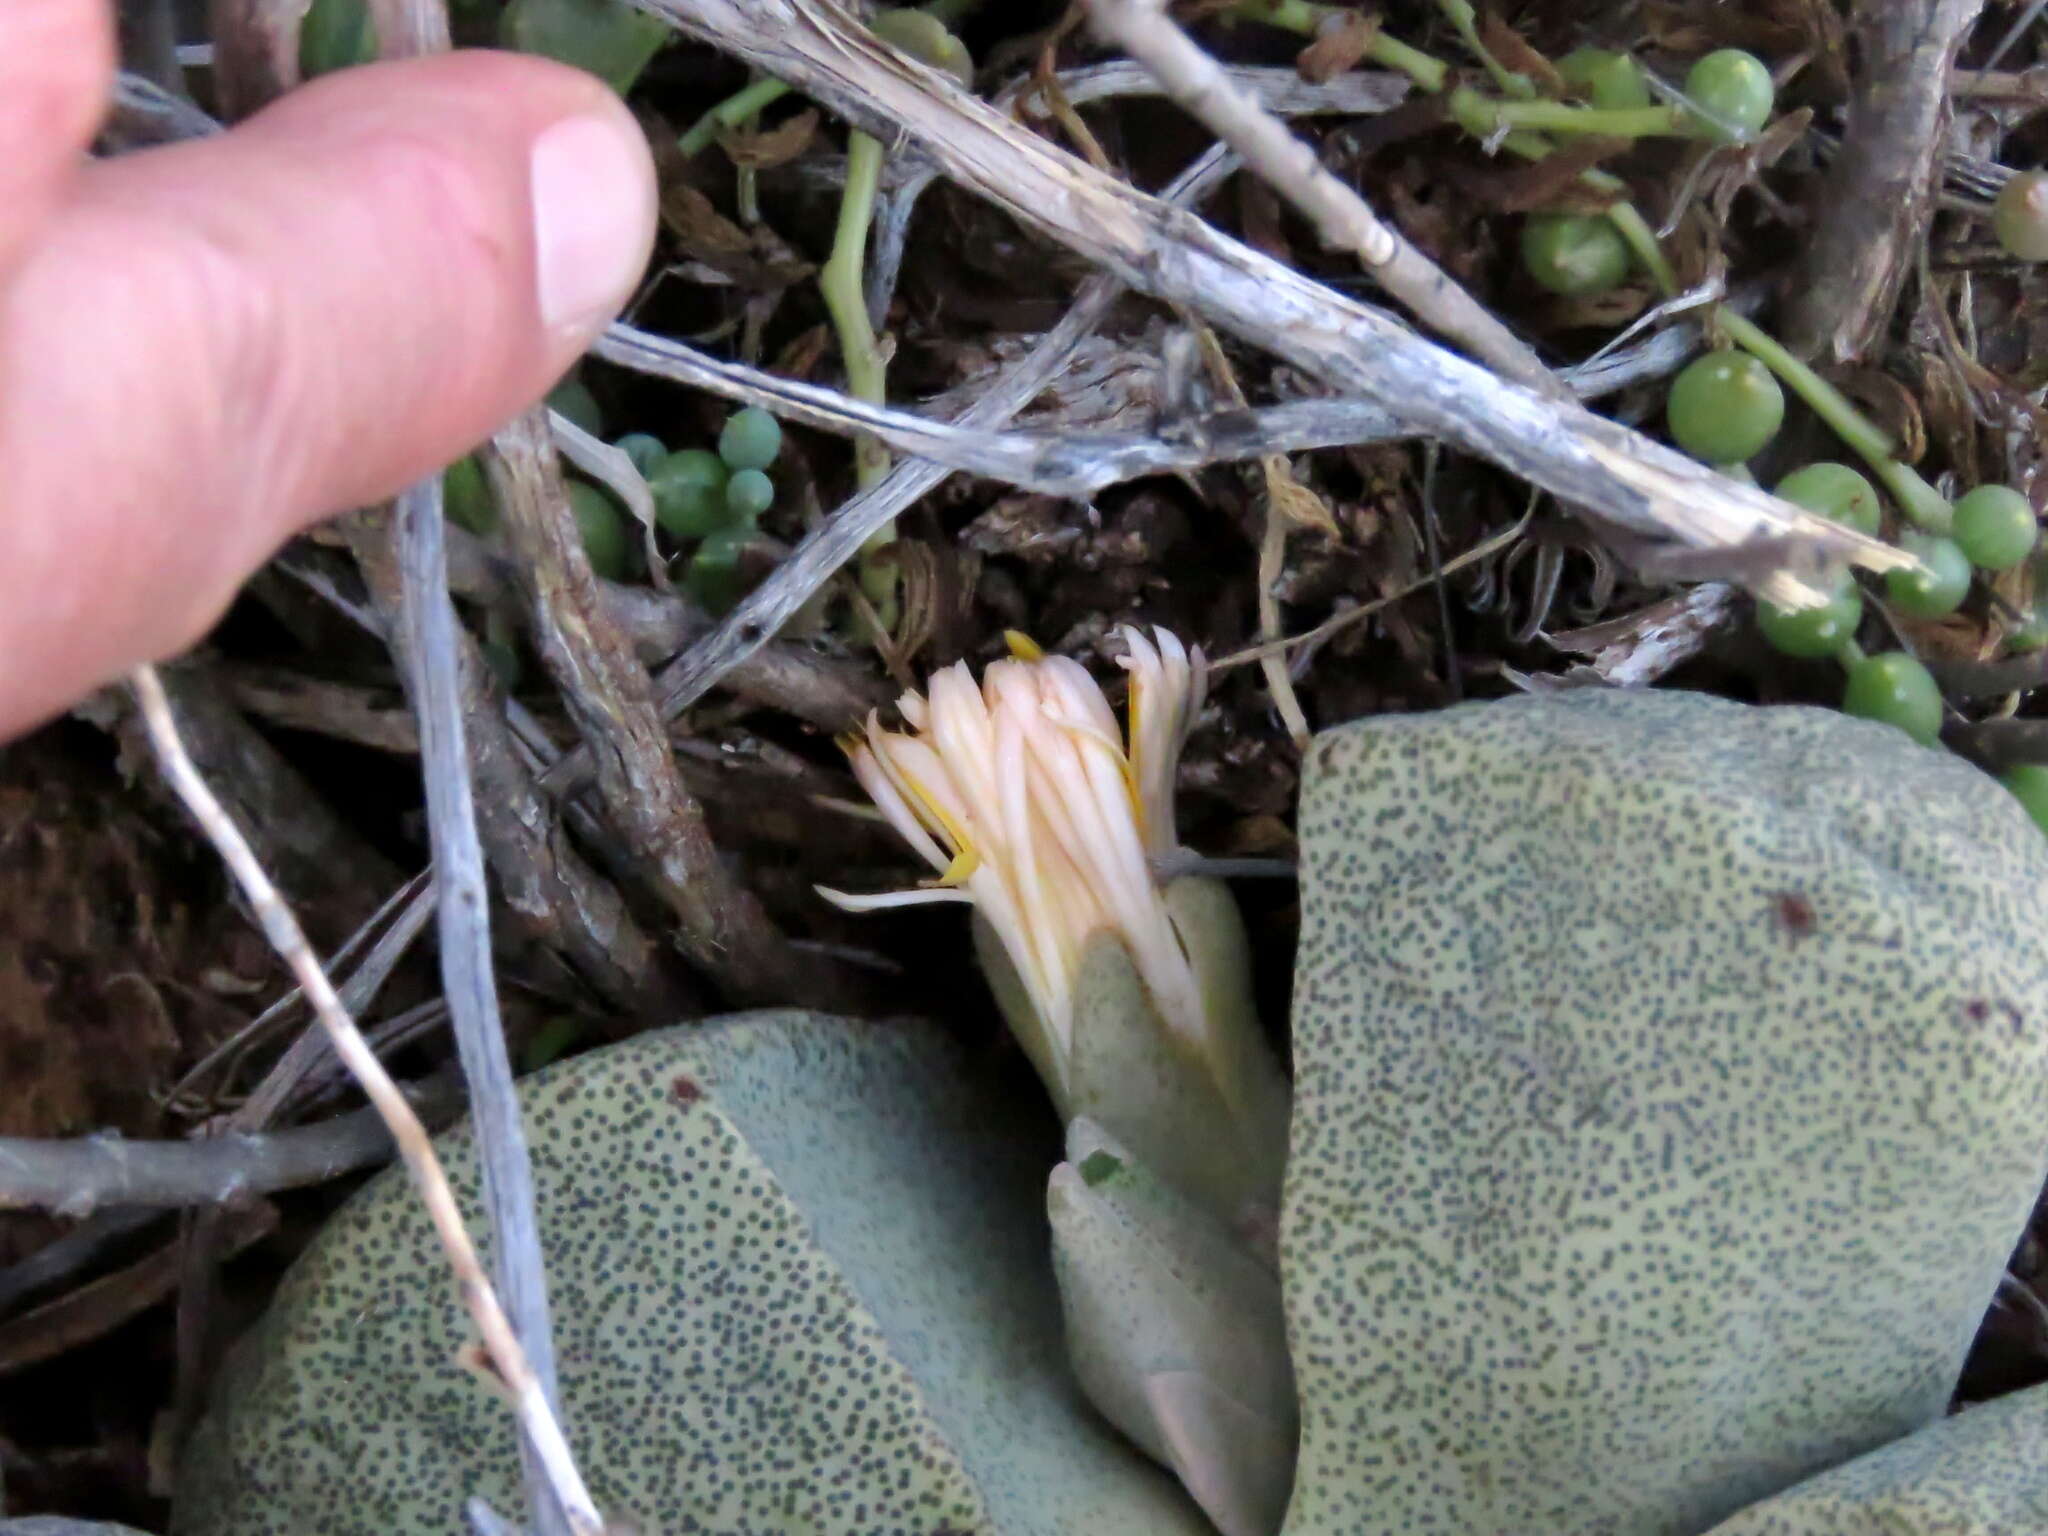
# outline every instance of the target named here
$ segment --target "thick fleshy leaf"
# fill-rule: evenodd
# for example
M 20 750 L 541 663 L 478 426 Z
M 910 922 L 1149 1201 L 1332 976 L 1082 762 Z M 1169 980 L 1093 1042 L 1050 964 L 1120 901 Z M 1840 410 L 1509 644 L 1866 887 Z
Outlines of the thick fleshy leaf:
M 1069 1128 L 1068 1159 L 1052 1175 L 1047 1198 L 1069 1353 L 1083 1387 L 1111 1421 L 1181 1478 L 1224 1536 L 1269 1536 L 1278 1529 L 1291 1481 L 1297 1422 L 1277 1275 L 1216 1217 L 1166 1186 L 1127 1148 L 1084 1119 Z
M 1938 1420 L 2048 1163 L 2048 846 L 2014 798 L 1976 768 L 1887 727 L 1812 708 L 1753 708 L 1697 695 L 1589 689 L 1364 722 L 1322 735 L 1307 754 L 1301 815 L 1303 934 L 1295 986 L 1296 1105 L 1281 1238 L 1304 1430 L 1289 1536 L 1510 1532 L 1539 1536 L 1693 1536 L 1760 1498 Z
M 2022 1536 L 2048 1529 L 2048 1386 L 2038 1386 L 1964 1411 L 1753 1505 L 1712 1530 L 1712 1536 Z
M 1287 1145 L 1288 1090 L 1275 1055 L 1261 1030 L 1251 999 L 1247 942 L 1234 900 L 1219 882 L 1181 878 L 1166 890 L 1164 900 L 1197 977 L 1204 1031 L 1197 1039 L 1167 1025 L 1122 945 L 1109 933 L 1089 941 L 1076 984 L 1067 1109 L 1097 1122 L 1167 1184 L 1204 1204 L 1239 1230 L 1270 1231 L 1277 1208 Z
M 599 1503 L 653 1532 L 955 1533 L 959 1536 L 1209 1536 L 1193 1503 L 1090 1413 L 1065 1366 L 1059 1304 L 1047 1263 L 1041 1203 L 1048 1127 L 1018 1113 L 1015 1098 L 967 1071 L 935 1031 L 776 1012 L 652 1034 L 565 1062 L 521 1084 L 534 1164 L 567 1427 Z M 504 1405 L 457 1362 L 469 1332 L 427 1221 L 403 1176 L 384 1176 L 332 1218 L 238 1353 L 181 1467 L 173 1529 L 186 1536 L 440 1536 L 462 1530 L 461 1503 L 478 1494 L 502 1511 L 521 1507 L 513 1427 Z M 464 1209 L 476 1220 L 476 1176 L 466 1130 L 440 1139 Z

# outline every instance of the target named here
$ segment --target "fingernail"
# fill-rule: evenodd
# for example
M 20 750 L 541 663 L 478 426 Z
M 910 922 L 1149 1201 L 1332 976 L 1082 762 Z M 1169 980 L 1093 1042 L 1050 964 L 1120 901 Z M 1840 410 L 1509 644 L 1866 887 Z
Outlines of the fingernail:
M 609 320 L 624 304 L 643 271 L 652 235 L 653 193 L 651 162 L 643 137 L 629 119 L 608 112 L 568 118 L 547 129 L 534 144 L 531 161 L 531 193 L 535 227 L 538 303 L 543 322 L 553 329 L 590 329 Z

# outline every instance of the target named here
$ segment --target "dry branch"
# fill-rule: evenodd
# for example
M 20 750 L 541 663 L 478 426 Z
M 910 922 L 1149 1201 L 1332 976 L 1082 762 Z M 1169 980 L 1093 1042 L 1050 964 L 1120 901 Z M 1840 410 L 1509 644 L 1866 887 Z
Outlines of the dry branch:
M 1350 250 L 1381 285 L 1420 319 L 1505 375 L 1540 393 L 1561 398 L 1561 387 L 1533 351 L 1401 234 L 1379 218 L 1362 197 L 1324 168 L 1311 148 L 1268 111 L 1170 20 L 1158 0 L 1087 0 L 1096 30 L 1147 68 L 1176 102 L 1234 148 L 1250 168 L 1309 218 L 1328 247 Z
M 781 417 L 843 436 L 872 435 L 902 453 L 1046 494 L 1085 499 L 1112 485 L 1150 475 L 1187 471 L 1217 463 L 1412 437 L 1413 429 L 1383 407 L 1358 397 L 1317 399 L 1180 420 L 1157 433 L 981 429 L 916 412 L 877 406 L 829 388 L 765 372 L 623 324 L 613 324 L 594 345 L 593 354 L 623 368 L 766 409 Z M 1579 398 L 1595 398 L 1675 370 L 1702 345 L 1698 327 L 1678 324 L 1624 353 L 1561 371 L 1558 378 Z
M 548 1304 L 532 1173 L 496 991 L 490 933 L 490 899 L 475 812 L 461 698 L 457 638 L 462 634 L 447 587 L 440 476 L 407 490 L 397 507 L 411 691 L 419 719 L 424 783 L 435 868 L 441 974 L 465 1080 L 470 1090 L 483 1198 L 493 1239 L 493 1266 L 514 1337 L 531 1373 L 531 1389 L 551 1414 L 559 1412 Z M 575 1524 L 575 1505 L 535 1421 L 522 1414 L 525 1487 L 541 1536 L 550 1536 Z M 438 4 L 418 7 L 446 23 Z
M 170 704 L 152 667 L 138 668 L 130 678 L 163 771 L 219 853 L 252 908 L 268 940 L 291 969 L 336 1048 L 384 1120 L 417 1187 L 458 1282 L 461 1300 L 473 1319 L 525 1435 L 546 1467 L 551 1487 L 579 1536 L 601 1536 L 605 1526 L 578 1474 L 568 1444 L 478 1258 L 424 1126 L 345 1010 L 297 923 L 251 849 L 184 751 Z
M 785 712 L 821 730 L 837 734 L 892 697 L 863 665 L 824 654 L 798 642 L 773 642 L 732 669 L 722 683 L 736 695 Z M 716 628 L 718 620 L 679 592 L 661 593 L 644 587 L 600 580 L 597 587 L 609 622 L 624 636 L 644 664 L 655 667 L 675 657 Z M 462 529 L 448 529 L 451 592 L 490 602 L 518 589 L 512 566 Z M 318 684 L 308 684 L 297 701 L 260 686 L 250 707 L 269 718 L 271 708 L 321 710 Z M 336 700 L 327 722 L 358 712 L 365 736 L 378 731 L 377 719 L 360 695 L 354 700 Z
M 572 842 L 558 809 L 541 793 L 506 722 L 489 671 L 468 635 L 456 636 L 463 715 L 482 834 L 501 900 L 520 922 L 524 935 L 560 952 L 601 997 L 629 1014 L 651 1019 L 674 1017 L 680 993 L 664 971 L 660 950 L 631 915 L 615 888 L 593 869 Z M 349 539 L 386 628 L 400 649 L 400 664 L 410 673 L 395 619 L 402 610 L 402 578 L 386 533 L 387 513 L 375 513 L 349 520 Z
M 679 924 L 678 940 L 685 952 L 734 999 L 749 1003 L 799 998 L 827 1007 L 840 996 L 828 971 L 795 965 L 785 940 L 751 891 L 731 876 L 704 824 L 701 809 L 683 788 L 652 695 L 647 673 L 608 619 L 563 490 L 549 437 L 523 418 L 496 435 L 487 463 L 521 581 L 526 586 L 535 644 L 593 756 L 597 791 L 647 881 Z
M 656 676 L 662 715 L 672 718 L 690 706 L 738 664 L 758 652 L 873 535 L 946 478 L 948 470 L 927 460 L 911 459 L 897 465 L 884 479 L 845 503 L 805 539 L 761 586 L 743 600 L 712 634 Z M 975 431 L 998 428 L 1021 412 L 1066 368 L 1076 348 L 1101 323 L 1125 289 L 1111 273 L 1090 277 L 1061 321 L 1027 355 L 1006 367 L 957 422 Z M 1182 173 L 1164 195 L 1167 200 L 1198 200 L 1235 167 L 1235 157 L 1217 145 Z M 590 767 L 586 750 L 566 755 L 542 781 L 559 793 L 582 782 Z
M 1855 7 L 1852 31 L 1859 57 L 1843 142 L 1815 195 L 1814 208 L 1827 210 L 1807 231 L 1781 320 L 1786 343 L 1802 356 L 1841 363 L 1863 357 L 1882 337 L 1916 253 L 1926 237 L 1938 180 L 1949 72 L 1956 53 L 1983 6 L 1983 0 L 1875 0 Z
M 638 6 L 794 85 L 884 142 L 906 141 L 939 163 L 949 177 L 1007 210 L 1019 221 L 1101 264 L 1130 286 L 1201 314 L 1219 328 L 1268 349 L 1344 392 L 1377 399 L 1412 428 L 1485 458 L 1647 542 L 1673 544 L 1742 566 L 1746 584 L 1795 607 L 1825 600 L 1825 569 L 1842 558 L 1880 570 L 1903 563 L 1899 552 L 1727 478 L 1613 422 L 1529 390 L 1422 339 L 1385 314 L 1353 300 L 1057 150 L 883 45 L 836 6 L 805 0 L 638 0 Z
M 376 1110 L 364 1109 L 315 1125 L 269 1134 L 231 1134 L 189 1141 L 133 1141 L 114 1135 L 57 1140 L 0 1138 L 0 1208 L 41 1207 L 78 1217 L 104 1206 L 182 1206 L 221 1203 L 322 1182 L 390 1158 L 392 1141 Z M 439 1124 L 461 1101 L 452 1084 L 445 1082 L 410 1091 L 421 1117 Z

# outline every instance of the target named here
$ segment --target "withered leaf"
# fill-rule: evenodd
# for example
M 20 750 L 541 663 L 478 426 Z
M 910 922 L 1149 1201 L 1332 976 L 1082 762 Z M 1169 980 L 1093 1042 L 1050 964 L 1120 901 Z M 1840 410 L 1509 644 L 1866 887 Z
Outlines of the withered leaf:
M 816 109 L 807 109 L 771 128 L 754 131 L 739 129 L 727 130 L 719 136 L 720 146 L 735 165 L 755 169 L 771 169 L 790 163 L 807 150 L 815 138 L 820 116 Z
M 1539 211 L 1602 213 L 1617 200 L 1617 195 L 1588 186 L 1580 179 L 1583 172 L 1632 147 L 1629 140 L 1595 135 L 1573 136 L 1539 162 L 1494 162 L 1483 165 L 1460 164 L 1458 178 L 1484 206 L 1500 213 Z
M 1295 61 L 1296 70 L 1303 80 L 1321 85 L 1358 66 L 1378 36 L 1379 18 L 1359 12 L 1347 12 L 1317 32 L 1315 39 L 1301 50 Z
M 1528 77 L 1543 94 L 1554 96 L 1563 95 L 1567 84 L 1546 57 L 1530 45 L 1518 30 L 1505 22 L 1489 8 L 1480 15 L 1479 38 L 1493 59 L 1507 69 Z

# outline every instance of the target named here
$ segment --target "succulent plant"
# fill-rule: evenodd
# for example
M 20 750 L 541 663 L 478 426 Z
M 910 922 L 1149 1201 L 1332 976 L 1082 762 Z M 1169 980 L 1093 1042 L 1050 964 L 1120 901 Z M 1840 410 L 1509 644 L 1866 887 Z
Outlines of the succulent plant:
M 2048 1387 L 2035 1387 L 1965 1411 L 1873 1452 L 1829 1470 L 1745 1510 L 1714 1528 L 1712 1536 L 2009 1536 L 2041 1529 L 2048 1493 Z
M 1307 758 L 1300 818 L 1303 918 L 1295 987 L 1295 1105 L 1281 1248 L 1304 1431 L 1288 1536 L 1370 1532 L 1693 1533 L 1811 1474 L 1936 1421 L 2043 1177 L 2048 1071 L 2048 854 L 2013 798 L 1976 769 L 1886 729 L 1810 708 L 1752 708 L 1695 695 L 1575 691 L 1348 726 L 1321 736 Z
M 1234 1119 L 1200 1095 L 1267 1089 L 1228 892 L 1184 877 L 1076 934 L 1116 860 L 1083 869 L 991 834 L 986 812 L 1010 792 L 1012 823 L 1061 845 L 1057 822 L 1120 808 L 1131 845 L 1171 836 L 1170 771 L 1201 667 L 1161 638 L 1134 649 L 1129 757 L 1068 666 L 1026 654 L 985 681 L 945 673 L 906 707 L 910 733 L 870 730 L 852 750 L 882 806 L 949 884 L 855 904 L 970 900 L 994 991 L 1067 1121 L 1063 1162 L 1040 1125 L 926 1029 L 767 1013 L 650 1035 L 551 1067 L 524 1083 L 570 1431 L 601 1500 L 658 1530 L 1265 1535 L 1343 1535 L 1846 1536 L 1872 1529 L 1949 1536 L 2035 1529 L 2048 1489 L 2048 1388 L 1942 1420 L 1964 1353 L 2032 1206 L 2048 1159 L 2048 846 L 1997 780 L 1888 728 L 1814 708 L 1754 708 L 1690 694 L 1581 690 L 1349 725 L 1318 737 L 1305 764 L 1293 1117 L 1276 1251 L 1243 1218 L 1256 1201 L 1187 1145 L 1190 1127 L 1255 1150 L 1264 1114 Z M 467 1332 L 408 1186 L 381 1178 L 324 1230 L 234 1360 L 182 1470 L 178 1536 L 452 1532 L 464 1496 L 517 1503 L 510 1416 L 454 1362 Z M 1002 778 L 1002 764 L 1085 769 L 1099 748 L 1115 774 Z M 1191 996 L 1208 1043 L 1171 1067 Z M 465 1202 L 476 1198 L 463 1135 L 443 1139 Z M 1191 968 L 1176 973 L 1144 935 L 1163 920 Z
M 1060 1314 L 1043 1238 L 1044 1130 L 969 1071 L 935 1031 L 772 1012 L 653 1034 L 549 1068 L 524 1083 L 567 1423 L 601 1504 L 658 1532 L 780 1530 L 872 1536 L 877 1532 L 1199 1536 L 1194 1506 L 1087 1411 L 1062 1363 Z M 223 1376 L 219 1409 L 195 1437 L 183 1465 L 174 1529 L 185 1536 L 440 1536 L 461 1530 L 461 1503 L 479 1493 L 504 1511 L 520 1505 L 510 1412 L 456 1361 L 469 1333 L 411 1187 L 390 1173 L 372 1182 L 327 1225 Z M 441 1142 L 467 1213 L 479 1208 L 466 1130 Z

